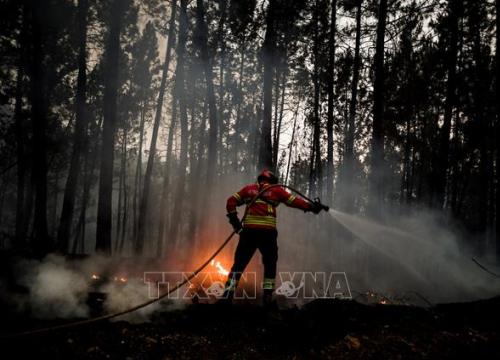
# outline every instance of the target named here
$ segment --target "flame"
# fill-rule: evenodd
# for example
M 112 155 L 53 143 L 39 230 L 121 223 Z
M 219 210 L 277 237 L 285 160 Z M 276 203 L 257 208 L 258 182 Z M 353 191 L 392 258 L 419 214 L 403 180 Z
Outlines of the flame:
M 390 303 L 388 301 L 383 299 L 384 300 L 382 300 L 378 303 L 385 305 Z
M 92 274 L 91 277 L 93 280 L 98 280 L 100 278 L 99 275 L 96 274 Z
M 229 273 L 229 271 L 221 265 L 220 261 L 218 261 L 212 260 L 211 263 L 212 266 L 216 268 L 218 273 L 224 276 L 227 276 Z

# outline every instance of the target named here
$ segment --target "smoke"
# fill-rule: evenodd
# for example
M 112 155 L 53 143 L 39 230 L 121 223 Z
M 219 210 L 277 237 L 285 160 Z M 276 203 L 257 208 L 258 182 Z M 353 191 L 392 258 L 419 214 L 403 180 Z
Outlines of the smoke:
M 278 240 L 279 250 L 278 271 L 289 272 L 345 272 L 352 290 L 363 292 L 368 290 L 385 294 L 402 295 L 417 292 L 432 302 L 445 302 L 466 301 L 494 296 L 500 292 L 500 283 L 481 269 L 471 260 L 472 254 L 468 246 L 467 235 L 458 231 L 446 217 L 435 211 L 423 208 L 386 207 L 375 222 L 362 215 L 349 214 L 336 210 L 326 213 L 322 212 L 318 216 L 281 205 L 278 209 Z M 228 175 L 219 180 L 208 202 L 197 209 L 201 226 L 194 238 L 187 238 L 180 242 L 181 246 L 171 252 L 167 263 L 176 269 L 191 270 L 200 265 L 226 238 L 231 229 L 225 216 L 225 202 L 228 197 L 245 185 L 253 181 L 252 175 Z M 231 266 L 237 241 L 237 236 L 217 257 L 227 269 Z M 257 252 L 247 270 L 262 272 L 260 256 Z M 358 197 L 366 196 L 366 192 L 358 193 Z M 240 218 L 244 210 L 241 206 L 239 212 Z M 345 193 L 352 190 L 347 187 Z M 422 305 L 422 301 L 415 302 Z
M 107 294 L 106 300 L 104 306 L 106 313 L 114 313 L 124 311 L 152 299 L 148 298 L 148 286 L 141 280 L 134 278 L 126 282 L 125 286 L 115 282 L 110 282 L 105 285 L 102 290 Z M 162 311 L 178 310 L 183 308 L 187 304 L 182 299 L 174 300 L 169 299 L 156 302 L 119 318 L 119 320 L 126 320 L 130 322 L 138 323 L 148 321 L 155 312 Z
M 77 318 L 93 316 L 88 299 L 89 293 L 97 293 L 104 294 L 104 301 L 102 307 L 103 313 L 116 313 L 136 306 L 149 300 L 148 286 L 144 282 L 138 265 L 136 276 L 125 278 L 123 266 L 119 261 L 95 255 L 81 260 L 68 260 L 62 256 L 51 254 L 40 261 L 34 260 L 20 260 L 15 264 L 16 283 L 25 289 L 24 293 L 9 291 L 8 286 L 3 285 L 2 300 L 17 312 L 25 312 L 36 318 L 44 319 L 55 318 Z M 185 304 L 181 300 L 174 302 L 169 299 L 169 303 L 163 302 L 155 303 L 139 310 L 130 315 L 120 317 L 116 319 L 138 322 L 147 321 L 158 310 L 171 310 L 180 308 Z M 94 274 L 103 280 L 96 282 L 91 279 Z
M 463 235 L 455 230 L 435 212 L 423 209 L 386 209 L 377 221 L 335 210 L 317 216 L 281 205 L 278 210 L 278 238 L 279 250 L 278 271 L 346 272 L 351 290 L 399 294 L 416 291 L 433 302 L 465 301 L 493 296 L 500 292 L 500 283 L 473 263 Z M 225 216 L 225 199 L 254 179 L 240 175 L 228 176 L 218 182 L 215 191 L 207 196 L 206 203 L 196 202 L 200 227 L 193 236 L 179 239 L 176 247 L 167 251 L 169 257 L 155 264 L 148 262 L 123 263 L 123 259 L 110 259 L 94 255 L 81 260 L 67 260 L 61 256 L 51 255 L 41 261 L 27 260 L 18 263 L 16 269 L 18 283 L 26 288 L 26 294 L 14 295 L 2 290 L 2 296 L 20 311 L 27 311 L 37 318 L 69 318 L 90 316 L 91 310 L 87 302 L 88 293 L 95 290 L 90 280 L 92 274 L 106 274 L 110 279 L 96 289 L 107 294 L 103 306 L 104 313 L 120 312 L 149 300 L 147 284 L 142 281 L 143 271 L 192 271 L 207 259 L 232 230 Z M 120 319 L 137 322 L 147 321 L 155 312 L 182 308 L 186 303 L 182 301 L 173 302 L 169 300 L 150 305 Z M 216 257 L 226 269 L 231 266 L 237 241 L 237 237 Z M 262 272 L 260 257 L 257 253 L 247 270 Z M 187 234 L 189 221 L 182 221 L 180 234 Z M 113 275 L 128 277 L 125 283 L 113 281 Z M 155 249 L 154 242 L 145 247 L 153 254 Z M 243 212 L 242 206 L 239 210 L 240 218 Z
M 386 210 L 376 222 L 361 215 L 352 215 L 333 209 L 327 214 L 322 214 L 316 219 L 308 219 L 309 224 L 304 222 L 306 216 L 288 213 L 281 225 L 285 234 L 280 240 L 284 253 L 280 260 L 291 265 L 295 268 L 311 271 L 345 271 L 351 288 L 360 292 L 369 291 L 402 295 L 411 292 L 417 292 L 434 302 L 459 302 L 494 296 L 500 292 L 500 283 L 482 270 L 472 261 L 470 252 L 459 232 L 454 232 L 442 217 L 430 210 L 394 211 Z
M 89 312 L 85 302 L 88 289 L 88 280 L 79 272 L 72 268 L 63 257 L 54 255 L 49 255 L 42 261 L 24 261 L 20 262 L 17 269 L 19 274 L 21 274 L 20 283 L 28 289 L 27 298 L 23 299 L 22 303 L 25 310 L 29 310 L 35 318 L 50 318 L 57 317 L 62 318 L 79 317 L 83 317 L 87 316 Z

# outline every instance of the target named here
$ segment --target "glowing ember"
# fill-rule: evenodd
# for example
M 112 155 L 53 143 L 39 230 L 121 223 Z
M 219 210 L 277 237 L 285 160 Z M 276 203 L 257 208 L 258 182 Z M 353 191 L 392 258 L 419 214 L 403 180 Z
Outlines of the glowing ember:
M 96 274 L 92 274 L 91 278 L 94 280 L 98 280 L 100 277 Z
M 378 303 L 385 305 L 389 303 L 387 300 L 382 300 Z
M 218 273 L 224 276 L 227 276 L 229 273 L 229 271 L 223 267 L 219 261 L 212 260 L 211 263 L 212 266 L 216 268 Z

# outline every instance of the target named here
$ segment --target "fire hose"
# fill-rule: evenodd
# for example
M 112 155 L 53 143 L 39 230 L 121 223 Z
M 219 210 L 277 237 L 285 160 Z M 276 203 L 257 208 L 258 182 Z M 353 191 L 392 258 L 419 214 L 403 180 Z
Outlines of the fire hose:
M 100 316 L 58 325 L 33 330 L 10 334 L 0 335 L 0 339 L 13 338 L 17 337 L 34 335 L 86 325 L 112 319 L 136 311 L 159 301 L 176 291 L 188 283 L 207 267 L 211 262 L 227 245 L 236 233 L 234 229 L 229 236 L 224 241 L 210 257 L 204 262 L 192 273 L 182 281 L 156 298 L 147 301 L 125 310 Z M 320 203 L 319 198 L 311 199 L 297 190 L 290 186 L 281 184 L 272 184 L 262 189 L 248 204 L 247 204 L 242 218 L 239 222 L 243 223 L 249 209 L 261 195 L 270 189 L 276 187 L 281 187 L 286 188 L 300 196 L 311 203 L 315 203 L 320 205 L 322 210 L 326 211 L 330 210 L 328 206 Z

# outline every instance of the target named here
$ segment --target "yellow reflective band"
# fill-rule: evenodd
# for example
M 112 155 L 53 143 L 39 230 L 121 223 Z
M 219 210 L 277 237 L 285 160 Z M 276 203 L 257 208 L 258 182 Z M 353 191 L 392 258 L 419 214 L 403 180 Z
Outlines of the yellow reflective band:
M 291 205 L 296 198 L 296 196 L 294 195 L 290 195 L 290 196 L 287 201 L 287 204 L 290 205 Z
M 234 280 L 236 279 L 230 278 L 226 284 L 225 290 L 228 291 L 235 291 L 236 288 L 238 284 L 238 281 Z
M 275 285 L 275 279 L 268 278 L 264 278 L 263 285 L 263 289 L 274 289 Z
M 265 216 L 251 215 L 247 215 L 244 220 L 244 224 L 268 225 L 275 226 L 276 224 L 276 218 L 273 216 Z
M 233 198 L 234 197 L 239 201 L 241 201 L 241 197 L 240 196 L 237 192 L 233 194 Z

